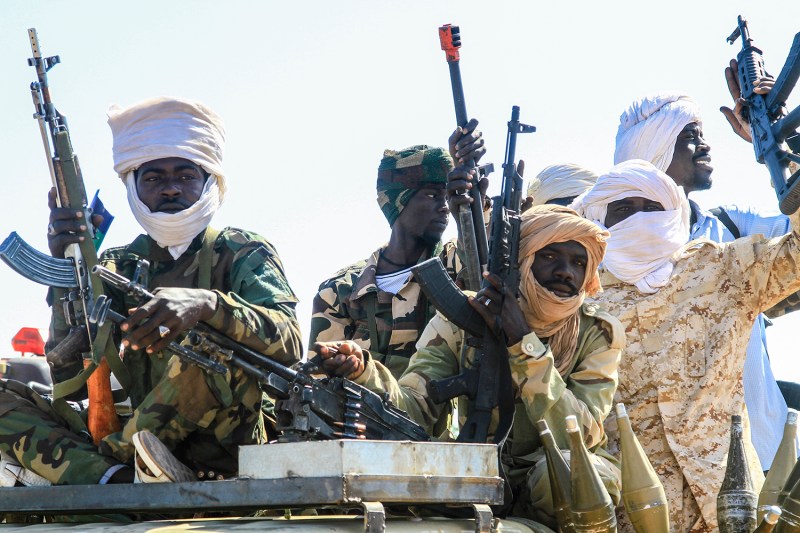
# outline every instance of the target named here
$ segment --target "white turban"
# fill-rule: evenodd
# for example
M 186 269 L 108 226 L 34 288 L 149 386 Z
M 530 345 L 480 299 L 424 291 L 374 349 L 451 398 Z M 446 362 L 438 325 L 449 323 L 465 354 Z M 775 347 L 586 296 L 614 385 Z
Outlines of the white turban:
M 660 93 L 635 100 L 620 117 L 620 124 L 617 132 L 614 164 L 633 159 L 643 159 L 651 162 L 660 170 L 665 171 L 671 163 L 678 134 L 690 123 L 702 125 L 699 107 L 696 102 L 688 96 L 675 93 Z
M 530 181 L 527 191 L 527 195 L 533 198 L 533 206 L 542 205 L 553 199 L 575 197 L 590 189 L 597 179 L 597 174 L 589 170 L 574 164 L 561 164 L 546 167 L 534 178 Z
M 141 102 L 125 109 L 113 104 L 108 111 L 108 122 L 112 131 L 114 168 L 123 180 L 129 171 L 139 168 L 142 164 L 153 160 L 172 157 L 184 158 L 200 166 L 208 173 L 217 176 L 220 199 L 224 198 L 227 187 L 222 162 L 225 137 L 225 131 L 221 118 L 206 106 L 193 100 L 164 97 L 156 97 Z
M 576 199 L 570 207 L 586 218 L 604 228 L 608 203 L 631 197 L 641 197 L 659 202 L 665 210 L 656 212 L 639 212 L 611 227 L 604 263 L 606 269 L 621 280 L 635 285 L 642 293 L 653 293 L 668 283 L 674 266 L 672 256 L 685 245 L 689 231 L 690 207 L 682 187 L 677 186 L 672 179 L 647 161 L 631 160 L 616 165 L 607 173 L 599 177 L 592 189 Z

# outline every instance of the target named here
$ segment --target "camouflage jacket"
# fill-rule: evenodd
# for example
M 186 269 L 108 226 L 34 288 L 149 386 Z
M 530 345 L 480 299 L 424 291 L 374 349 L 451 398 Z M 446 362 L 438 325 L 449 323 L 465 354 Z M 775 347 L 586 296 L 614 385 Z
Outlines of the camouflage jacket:
M 416 342 L 435 310 L 422 293 L 419 284 L 411 277 L 395 295 L 378 289 L 375 281 L 378 258 L 385 246 L 375 252 L 365 261 L 360 261 L 343 269 L 321 284 L 313 302 L 309 348 L 317 342 L 352 340 L 365 349 L 369 349 L 373 357 L 387 367 L 398 378 L 407 366 Z M 456 255 L 454 240 L 443 244 L 439 243 L 431 256 L 424 255 L 419 262 L 438 255 L 453 279 L 460 265 Z
M 584 304 L 581 309 L 580 323 L 574 365 L 565 380 L 556 369 L 551 350 L 531 332 L 516 345 L 509 348 L 509 361 L 517 397 L 513 426 L 504 454 L 504 460 L 509 467 L 512 481 L 518 483 L 535 461 L 533 454 L 542 448 L 535 422 L 542 419 L 547 421 L 560 448 L 568 449 L 568 439 L 563 419 L 568 415 L 577 415 L 588 449 L 616 462 L 613 458 L 599 449 L 606 441 L 602 422 L 610 411 L 617 383 L 617 367 L 624 344 L 624 331 L 616 319 L 594 305 Z M 367 352 L 365 371 L 355 380 L 376 392 L 388 391 L 394 404 L 407 411 L 413 419 L 435 434 L 450 404 L 437 404 L 428 398 L 426 385 L 430 381 L 457 375 L 461 369 L 460 359 L 463 332 L 438 313 L 428 325 L 417 344 L 417 350 L 403 376 L 397 380 Z M 465 422 L 467 410 L 466 398 L 458 398 L 459 426 Z M 516 473 L 520 479 L 513 479 Z
M 795 232 L 779 238 L 766 239 L 759 235 L 719 244 L 703 240 L 689 243 L 675 255 L 675 267 L 670 282 L 654 294 L 644 294 L 606 272 L 601 277 L 604 290 L 597 300 L 624 324 L 627 336 L 627 348 L 620 365 L 620 382 L 616 400 L 625 403 L 635 432 L 664 484 L 669 502 L 671 531 L 717 531 L 716 499 L 725 471 L 731 415 L 742 414 L 745 428 L 745 445 L 757 493 L 764 479 L 750 436 L 749 422 L 743 399 L 742 373 L 747 345 L 753 321 L 759 313 L 800 289 L 798 219 L 796 214 L 790 218 Z M 616 419 L 612 416 L 605 421 L 612 453 L 618 450 Z
M 211 289 L 217 294 L 218 304 L 215 314 L 207 323 L 226 335 L 285 364 L 292 364 L 300 358 L 302 351 L 301 337 L 294 309 L 297 300 L 286 279 L 281 261 L 272 245 L 259 235 L 235 228 L 226 228 L 220 232 L 213 246 L 211 278 Z M 108 249 L 101 254 L 100 264 L 131 278 L 138 259 L 147 259 L 150 263 L 147 279 L 151 290 L 161 287 L 197 288 L 199 284 L 199 258 L 205 233 L 196 237 L 185 253 L 176 260 L 147 235 L 140 235 L 128 246 Z M 131 384 L 128 391 L 134 409 L 160 379 L 166 367 L 169 355 L 162 353 L 149 356 L 143 350 L 133 351 L 127 348 L 123 361 L 131 377 Z M 53 307 L 49 345 L 66 336 L 67 328 L 61 306 L 57 304 Z M 112 308 L 125 316 L 136 301 L 106 286 L 107 295 L 112 299 Z M 54 378 L 59 381 L 72 377 L 79 369 L 71 368 L 54 369 Z M 119 345 L 121 335 L 115 326 L 115 344 Z

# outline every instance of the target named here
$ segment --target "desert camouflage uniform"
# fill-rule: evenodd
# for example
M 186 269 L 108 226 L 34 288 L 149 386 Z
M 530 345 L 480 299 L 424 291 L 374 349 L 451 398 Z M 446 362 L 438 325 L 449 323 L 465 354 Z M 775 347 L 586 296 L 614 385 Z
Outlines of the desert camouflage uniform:
M 725 471 L 731 415 L 742 414 L 745 431 L 745 445 L 756 490 L 760 490 L 764 477 L 750 438 L 750 426 L 743 400 L 742 375 L 747 343 L 755 316 L 800 289 L 797 261 L 800 257 L 797 213 L 791 217 L 794 233 L 768 240 L 759 235 L 721 244 L 702 241 L 691 242 L 679 254 L 670 282 L 654 294 L 641 294 L 634 286 L 623 283 L 607 272 L 601 276 L 604 291 L 597 299 L 626 326 L 627 347 L 621 363 L 617 401 L 625 402 L 635 432 L 664 484 L 670 507 L 671 532 L 716 531 L 716 499 Z M 618 449 L 616 420 L 612 415 L 605 423 L 610 438 L 609 451 L 616 453 Z
M 567 378 L 563 379 L 555 368 L 551 351 L 532 332 L 525 336 L 520 343 L 509 348 L 509 360 L 516 391 L 516 405 L 512 430 L 503 450 L 502 459 L 515 494 L 514 514 L 532 518 L 549 526 L 554 526 L 552 503 L 544 456 L 535 422 L 543 419 L 547 421 L 560 448 L 568 449 L 568 439 L 563 418 L 569 415 L 577 416 L 586 445 L 594 453 L 599 472 L 615 503 L 620 501 L 620 476 L 616 460 L 603 449 L 606 442 L 603 421 L 610 411 L 617 383 L 617 367 L 624 341 L 624 331 L 617 320 L 594 305 L 583 304 L 575 360 Z M 388 391 L 393 402 L 429 431 L 443 415 L 449 404 L 435 404 L 428 396 L 426 386 L 429 381 L 457 375 L 460 371 L 460 356 L 464 333 L 438 313 L 428 325 L 417 344 L 417 350 L 403 376 L 397 380 L 367 352 L 365 370 L 355 381 L 377 392 Z M 458 409 L 460 426 L 466 421 L 467 406 L 466 399 L 461 397 Z
M 390 370 L 395 377 L 401 376 L 415 350 L 415 345 L 430 318 L 434 316 L 435 310 L 422 293 L 419 284 L 411 277 L 395 295 L 378 289 L 375 279 L 378 259 L 385 246 L 372 254 L 368 260 L 356 263 L 345 268 L 321 284 L 313 303 L 311 330 L 309 348 L 317 342 L 352 340 L 364 349 L 369 349 L 372 357 Z M 448 272 L 454 278 L 459 266 L 453 240 L 443 244 L 439 243 L 431 256 L 439 256 Z M 425 255 L 419 261 L 427 260 L 430 256 Z
M 139 429 L 148 428 L 189 465 L 226 474 L 235 473 L 238 445 L 262 442 L 261 393 L 256 381 L 237 369 L 223 376 L 211 375 L 166 353 L 149 354 L 128 349 L 124 355 L 124 363 L 131 380 L 128 392 L 134 412 L 121 431 L 106 437 L 100 444 L 100 453 L 92 444 L 80 419 L 68 414 L 66 419 L 32 391 L 0 391 L 0 448 L 11 452 L 22 464 L 58 484 L 95 484 L 110 466 L 131 461 L 133 450 L 130 438 Z M 296 299 L 286 280 L 281 263 L 274 248 L 259 235 L 227 227 L 220 233 L 213 246 L 210 287 L 218 296 L 218 306 L 214 315 L 207 323 L 221 332 L 285 364 L 297 362 L 302 349 L 294 308 Z M 131 278 L 138 259 L 150 260 L 149 277 L 151 289 L 162 287 L 197 288 L 199 283 L 199 260 L 203 237 L 198 236 L 183 255 L 175 260 L 148 236 L 141 235 L 128 246 L 104 251 L 100 261 L 109 268 Z M 67 332 L 60 306 L 56 302 L 51 325 L 51 343 L 60 340 Z M 137 305 L 131 298 L 109 289 L 113 309 L 123 314 Z M 73 367 L 54 370 L 56 382 L 72 377 L 79 369 Z M 115 327 L 115 345 L 122 338 Z

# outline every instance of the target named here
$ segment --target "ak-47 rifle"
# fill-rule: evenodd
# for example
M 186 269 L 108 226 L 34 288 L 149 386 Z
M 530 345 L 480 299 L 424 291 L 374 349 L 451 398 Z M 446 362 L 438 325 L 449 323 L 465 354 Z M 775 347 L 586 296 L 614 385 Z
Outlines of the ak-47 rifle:
M 276 429 L 282 433 L 278 440 L 289 441 L 332 439 L 337 438 L 426 441 L 430 439 L 425 430 L 389 401 L 388 397 L 382 397 L 360 385 L 340 377 L 316 379 L 310 375 L 316 366 L 314 360 L 296 369 L 287 367 L 246 346 L 231 339 L 206 324 L 200 323 L 187 332 L 182 344 L 173 341 L 166 348 L 188 362 L 199 366 L 208 372 L 228 373 L 228 364 L 237 367 L 256 379 L 263 390 L 276 399 L 275 413 L 277 420 Z M 109 285 L 131 296 L 142 303 L 154 297 L 135 275 L 133 281 L 98 264 L 92 271 Z M 109 319 L 117 324 L 126 318 L 110 309 L 111 300 L 103 294 L 95 301 L 90 320 L 100 326 Z M 146 261 L 139 261 L 136 273 L 147 271 Z
M 34 117 L 38 122 L 58 206 L 82 211 L 86 229 L 77 234 L 84 239 L 79 243 L 68 246 L 65 252 L 65 259 L 57 259 L 37 251 L 26 243 L 13 231 L 0 247 L 0 257 L 16 271 L 30 280 L 56 288 L 67 289 L 62 301 L 70 332 L 63 342 L 48 352 L 48 361 L 55 366 L 68 362 L 82 353 L 89 398 L 88 428 L 95 442 L 120 428 L 110 387 L 110 372 L 108 363 L 103 356 L 111 340 L 106 327 L 90 333 L 89 306 L 94 298 L 103 294 L 103 284 L 91 270 L 97 263 L 92 217 L 78 160 L 73 150 L 66 118 L 57 111 L 51 99 L 47 72 L 61 61 L 59 56 L 42 57 L 36 29 L 28 29 L 33 58 L 28 59 L 28 64 L 36 69 L 37 79 L 30 87 L 35 109 Z M 55 396 L 61 396 L 56 387 Z
M 767 166 L 778 199 L 781 212 L 788 215 L 794 213 L 800 206 L 800 171 L 790 172 L 789 166 L 790 160 L 800 164 L 800 139 L 797 135 L 797 129 L 800 125 L 800 105 L 785 115 L 785 104 L 800 75 L 800 33 L 796 34 L 791 49 L 784 65 L 770 92 L 765 95 L 755 93 L 755 84 L 759 79 L 767 76 L 761 50 L 752 45 L 746 20 L 738 16 L 738 26 L 726 40 L 732 45 L 740 36 L 742 41 L 742 50 L 737 54 L 738 66 L 738 76 L 742 98 L 747 101 L 747 114 L 752 132 L 752 141 L 757 161 Z
M 462 442 L 486 442 L 492 413 L 495 408 L 499 408 L 499 421 L 494 437 L 496 444 L 505 439 L 513 419 L 514 403 L 505 335 L 489 328 L 483 319 L 469 304 L 466 295 L 451 281 L 438 257 L 415 266 L 412 270 L 426 296 L 441 313 L 465 332 L 464 346 L 469 347 L 466 353 L 462 351 L 462 370 L 459 375 L 428 383 L 428 394 L 437 404 L 464 394 L 469 400 L 467 419 L 459 434 L 458 440 Z M 517 293 L 520 279 L 518 265 L 522 179 L 517 172 L 515 161 L 516 138 L 519 133 L 535 132 L 535 127 L 519 123 L 519 107 L 514 105 L 508 127 L 503 182 L 500 196 L 494 198 L 488 252 L 488 271 L 500 277 L 513 294 Z M 470 368 L 463 364 L 470 354 L 472 359 Z M 477 234 L 484 228 L 475 228 Z

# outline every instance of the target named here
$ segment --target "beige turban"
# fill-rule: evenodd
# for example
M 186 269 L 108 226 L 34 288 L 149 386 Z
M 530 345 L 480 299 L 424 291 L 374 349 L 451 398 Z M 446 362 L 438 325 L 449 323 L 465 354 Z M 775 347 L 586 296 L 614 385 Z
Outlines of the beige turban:
M 602 261 L 609 233 L 588 220 L 584 219 L 571 209 L 555 205 L 542 205 L 531 208 L 523 214 L 520 235 L 519 267 L 521 275 L 520 290 L 520 305 L 528 324 L 540 338 L 548 338 L 557 369 L 562 376 L 572 368 L 576 347 L 580 319 L 578 312 L 586 294 L 593 295 L 602 290 L 597 269 Z M 585 280 L 577 296 L 563 298 L 558 296 L 538 283 L 531 272 L 536 252 L 550 244 L 574 241 L 585 247 L 588 257 Z
M 527 195 L 533 198 L 533 206 L 545 204 L 551 200 L 559 198 L 570 198 L 575 197 L 590 189 L 597 179 L 597 174 L 589 170 L 574 164 L 561 164 L 546 167 L 535 177 L 530 181 L 527 191 Z
M 108 111 L 108 122 L 112 131 L 114 168 L 121 178 L 148 161 L 172 157 L 184 158 L 200 166 L 209 173 L 217 176 L 220 198 L 224 197 L 227 188 L 222 162 L 225 132 L 221 118 L 206 106 L 193 100 L 164 97 L 159 97 L 146 100 L 125 109 L 117 105 L 111 106 Z
M 650 162 L 662 171 L 666 171 L 671 163 L 678 134 L 690 123 L 702 125 L 699 107 L 696 102 L 688 96 L 676 93 L 660 93 L 635 100 L 621 116 L 616 139 L 616 147 L 614 157 L 615 164 L 634 159 L 642 159 Z

